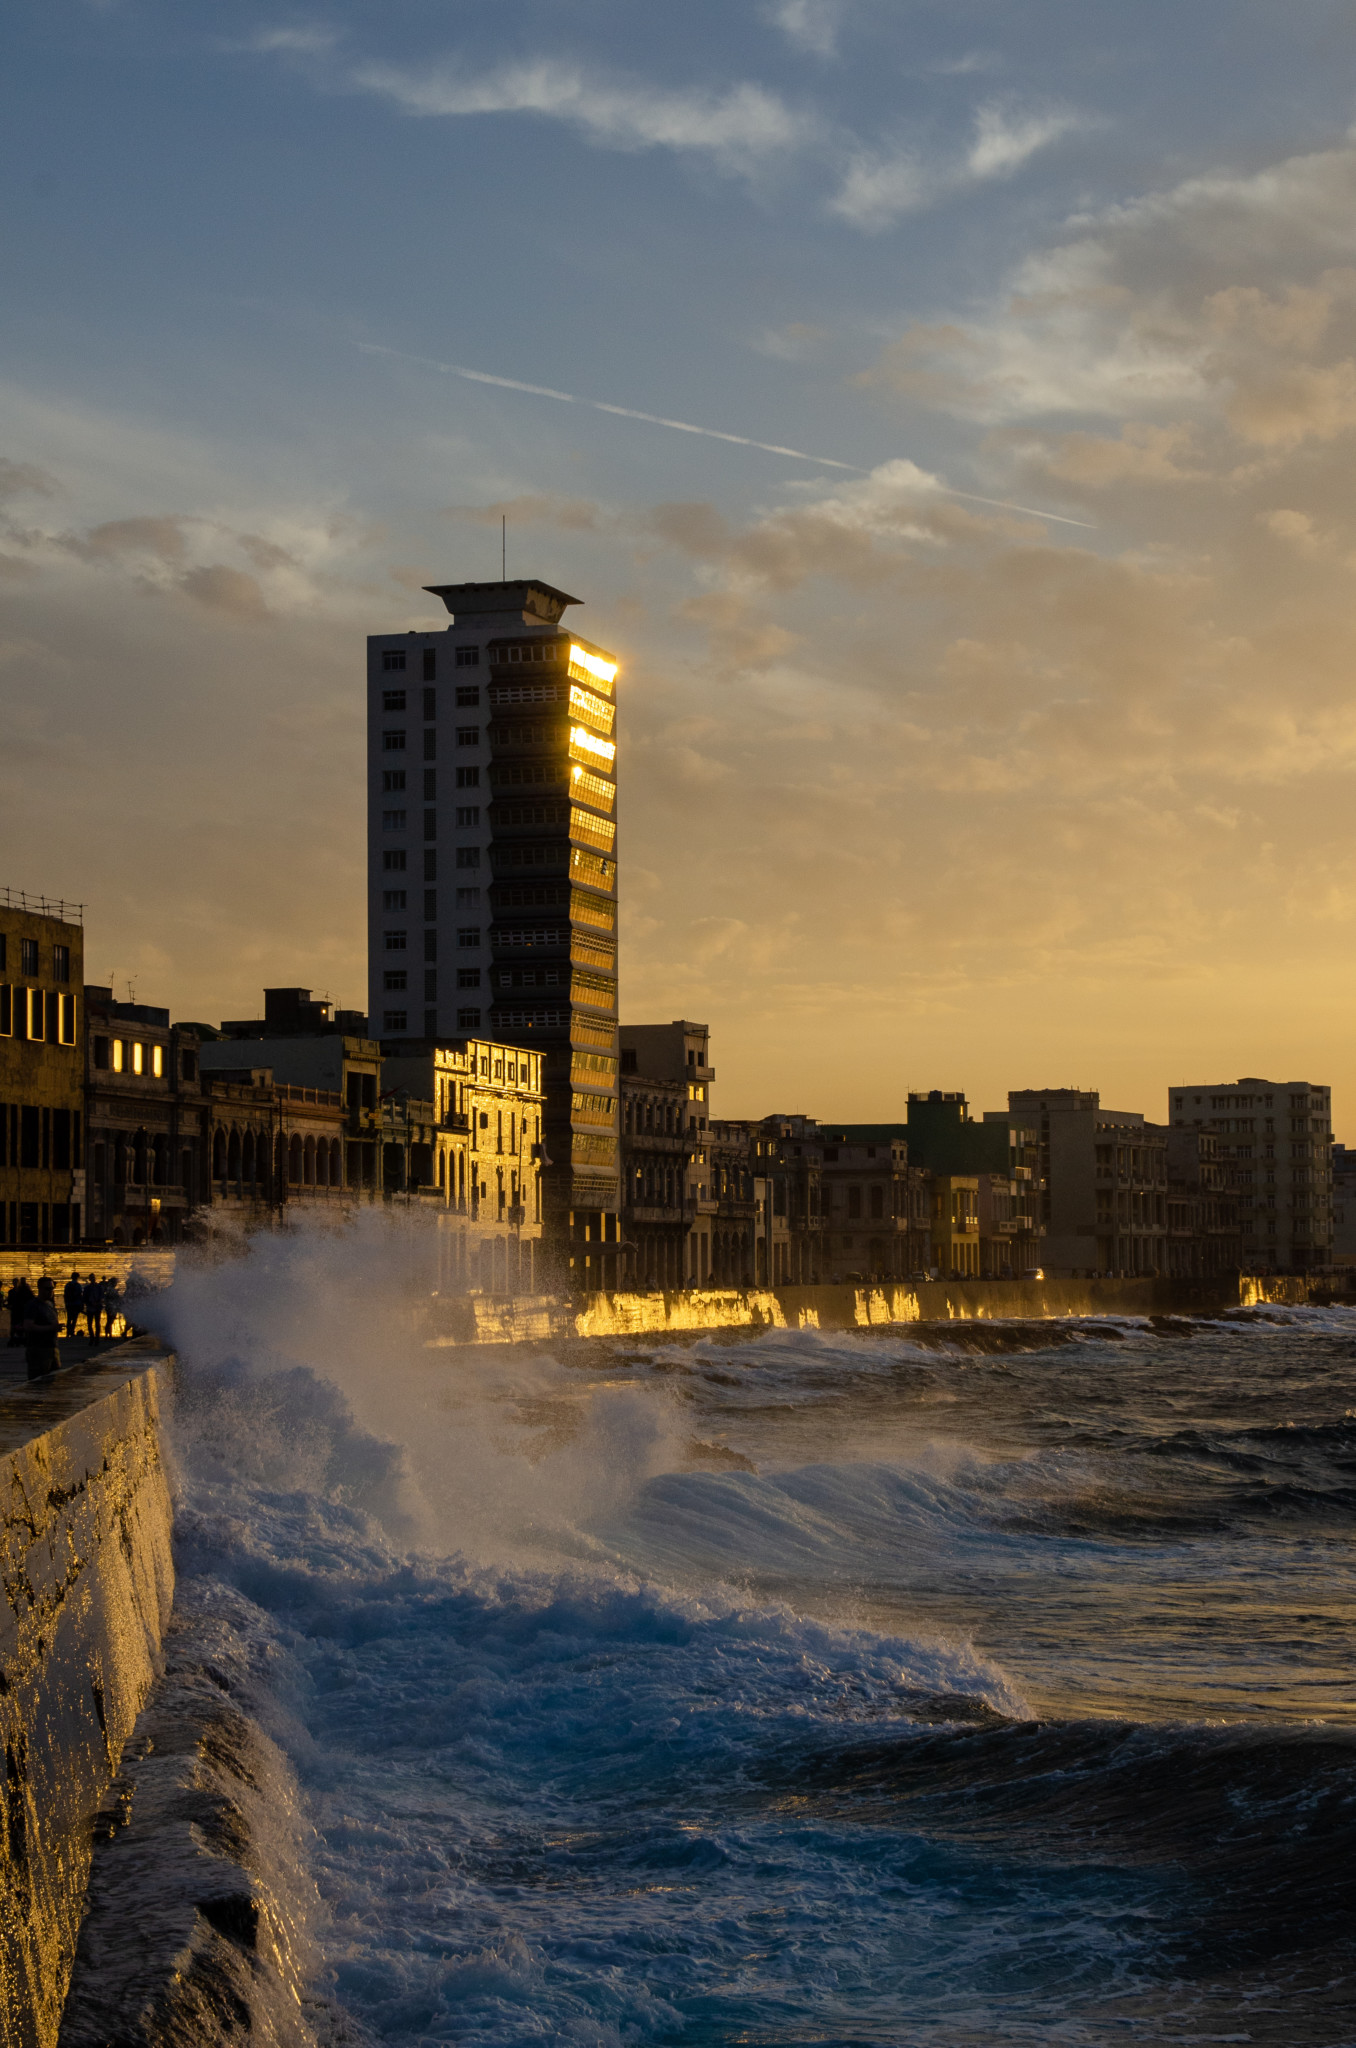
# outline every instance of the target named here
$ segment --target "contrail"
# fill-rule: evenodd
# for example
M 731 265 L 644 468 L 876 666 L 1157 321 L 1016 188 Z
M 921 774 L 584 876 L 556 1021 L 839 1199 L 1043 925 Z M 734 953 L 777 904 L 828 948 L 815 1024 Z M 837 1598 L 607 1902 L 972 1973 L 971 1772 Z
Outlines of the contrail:
M 865 476 L 872 473 L 869 469 L 834 458 L 821 457 L 804 451 L 597 400 L 437 360 L 415 356 L 388 346 L 357 342 L 359 352 L 386 357 L 491 386 L 583 406 L 607 414 L 633 420 Z M 1094 531 L 1093 523 L 963 491 L 938 482 L 935 486 L 942 494 Z

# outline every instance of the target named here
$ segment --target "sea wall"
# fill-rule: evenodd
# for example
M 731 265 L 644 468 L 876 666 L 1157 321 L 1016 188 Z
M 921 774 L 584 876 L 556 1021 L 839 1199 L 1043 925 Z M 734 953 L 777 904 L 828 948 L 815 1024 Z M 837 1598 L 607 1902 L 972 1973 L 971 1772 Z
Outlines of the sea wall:
M 1236 1276 L 1216 1281 L 1155 1279 L 928 1282 L 874 1286 L 827 1285 L 778 1288 L 774 1290 L 694 1289 L 671 1292 L 594 1294 L 579 1305 L 553 1298 L 464 1297 L 443 1307 L 441 1325 L 428 1339 L 430 1344 L 519 1342 L 554 1338 L 676 1334 L 727 1329 L 800 1329 L 847 1330 L 923 1321 L 1044 1318 L 1097 1315 L 1141 1316 L 1216 1313 L 1232 1308 L 1333 1299 L 1332 1283 L 1293 1276 Z
M 76 1948 L 90 1866 L 95 1817 L 153 1681 L 173 1593 L 170 1495 L 161 1453 L 158 1399 L 164 1351 L 147 1339 L 123 1346 L 30 1388 L 21 1383 L 0 1400 L 0 1491 L 4 1602 L 0 1607 L 0 1739 L 4 1746 L 3 1831 L 0 1835 L 0 2043 L 5 2048 L 50 2048 L 55 2042 Z

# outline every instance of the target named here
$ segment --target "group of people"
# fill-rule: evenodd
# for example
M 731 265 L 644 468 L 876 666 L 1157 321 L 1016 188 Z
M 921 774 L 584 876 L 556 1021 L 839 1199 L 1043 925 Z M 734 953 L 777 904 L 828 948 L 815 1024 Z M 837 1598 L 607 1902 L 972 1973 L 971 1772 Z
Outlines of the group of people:
M 29 1379 L 41 1377 L 58 1369 L 60 1362 L 57 1346 L 61 1326 L 54 1279 L 44 1276 L 37 1283 L 36 1292 L 24 1277 L 14 1281 L 4 1298 L 9 1314 L 11 1344 L 24 1344 Z M 123 1292 L 116 1277 L 98 1278 L 92 1273 L 83 1282 L 77 1273 L 72 1273 L 63 1290 L 67 1338 L 75 1338 L 82 1315 L 91 1341 L 112 1336 L 122 1311 Z

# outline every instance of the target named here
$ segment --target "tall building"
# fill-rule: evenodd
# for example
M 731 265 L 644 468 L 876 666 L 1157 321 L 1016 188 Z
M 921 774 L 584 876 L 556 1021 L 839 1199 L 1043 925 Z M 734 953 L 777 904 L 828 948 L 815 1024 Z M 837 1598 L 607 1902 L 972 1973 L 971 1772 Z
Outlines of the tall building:
M 65 913 L 74 907 L 0 889 L 0 1241 L 27 1246 L 70 1245 L 82 1236 L 84 1035 L 79 992 L 83 985 L 83 928 Z
M 545 1248 L 576 1288 L 615 1286 L 620 1229 L 616 924 L 616 661 L 606 650 L 559 626 L 564 611 L 580 601 L 537 580 L 429 586 L 454 619 L 447 631 L 372 636 L 368 644 L 369 804 L 369 1014 L 387 1052 L 480 1036 L 542 1053 L 545 1101 L 542 1193 Z
M 1214 1132 L 1237 1201 L 1244 1265 L 1251 1271 L 1305 1271 L 1331 1263 L 1333 1242 L 1333 1196 L 1330 1088 L 1305 1082 L 1278 1083 L 1251 1077 L 1228 1083 L 1182 1085 L 1168 1091 L 1171 1127 Z

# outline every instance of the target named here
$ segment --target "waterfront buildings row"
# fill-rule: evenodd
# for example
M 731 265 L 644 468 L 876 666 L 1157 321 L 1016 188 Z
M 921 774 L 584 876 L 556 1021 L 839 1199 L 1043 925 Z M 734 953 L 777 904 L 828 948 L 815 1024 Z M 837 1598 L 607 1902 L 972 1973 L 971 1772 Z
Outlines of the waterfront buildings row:
M 903 1123 L 837 1125 L 800 1114 L 731 1122 L 712 1116 L 713 1067 L 707 1026 L 681 1019 L 668 1026 L 621 1027 L 623 1284 L 643 1287 L 788 1284 L 923 1277 L 1148 1276 L 1207 1279 L 1232 1272 L 1320 1271 L 1348 1253 L 1335 1241 L 1330 1089 L 1312 1084 L 1247 1081 L 1169 1090 L 1169 1120 L 1155 1125 L 1142 1112 L 1104 1109 L 1096 1092 L 1070 1089 L 1011 1091 L 1007 1108 L 974 1118 L 962 1093 L 911 1093 Z M 1356 1262 L 1356 1173 L 1347 1175 L 1352 1260 Z
M 266 990 L 262 1018 L 174 1024 L 163 1007 L 115 999 L 111 988 L 83 983 L 83 930 L 74 906 L 18 899 L 9 891 L 0 902 L 0 1242 L 18 1246 L 179 1244 L 214 1227 L 253 1228 L 296 1211 L 342 1213 L 361 1203 L 398 1201 L 421 1206 L 446 1228 L 440 1270 L 447 1282 L 531 1292 L 541 1283 L 543 1111 L 542 1053 L 471 1036 L 426 1047 L 399 1042 L 388 1055 L 360 1012 L 340 1011 L 296 988 Z

